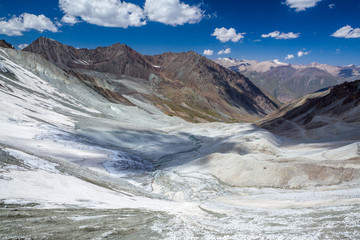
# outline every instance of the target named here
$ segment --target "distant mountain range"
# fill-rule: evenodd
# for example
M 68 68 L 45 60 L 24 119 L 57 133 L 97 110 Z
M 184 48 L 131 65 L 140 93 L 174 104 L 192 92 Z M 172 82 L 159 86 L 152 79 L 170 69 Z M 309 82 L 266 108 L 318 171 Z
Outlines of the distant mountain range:
M 166 114 L 180 117 L 188 121 L 196 122 L 211 121 L 252 121 L 277 109 L 278 104 L 265 94 L 249 80 L 241 74 L 230 70 L 192 51 L 179 53 L 166 53 L 154 56 L 146 56 L 139 53 L 127 46 L 119 43 L 106 47 L 99 47 L 95 49 L 77 49 L 48 38 L 41 37 L 22 50 L 22 51 L 37 53 L 66 72 L 70 76 L 74 76 L 87 86 L 112 102 L 133 106 L 137 105 L 130 98 L 150 103 L 162 110 Z
M 330 87 L 346 81 L 352 81 L 360 78 L 360 67 L 352 65 L 344 66 L 333 66 L 324 64 L 314 63 L 306 65 L 294 65 L 277 61 L 278 60 L 260 62 L 253 60 L 239 60 L 228 58 L 219 58 L 214 61 L 231 70 L 239 72 L 243 74 L 259 87 L 263 89 L 282 102 L 287 102 L 297 98 L 324 88 Z

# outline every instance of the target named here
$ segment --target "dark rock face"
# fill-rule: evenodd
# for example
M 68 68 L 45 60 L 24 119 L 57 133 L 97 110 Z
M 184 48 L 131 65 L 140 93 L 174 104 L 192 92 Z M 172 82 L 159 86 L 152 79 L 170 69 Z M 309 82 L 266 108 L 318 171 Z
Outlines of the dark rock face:
M 0 47 L 5 48 L 9 48 L 14 49 L 14 47 L 9 43 L 8 43 L 4 40 L 0 40 Z
M 108 47 L 99 47 L 95 49 L 77 49 L 46 38 L 40 38 L 22 50 L 37 53 L 79 79 L 105 97 L 112 101 L 128 104 L 121 96 L 122 92 L 112 92 L 111 88 L 105 89 L 98 84 L 96 79 L 88 75 L 85 71 L 94 71 L 106 74 L 110 73 L 120 79 L 124 75 L 148 81 L 151 86 L 152 93 L 145 97 L 166 113 L 176 115 L 190 121 L 212 121 L 216 120 L 225 121 L 252 121 L 256 118 L 263 116 L 277 109 L 278 105 L 268 98 L 264 93 L 241 74 L 231 71 L 192 51 L 185 53 L 166 53 L 154 56 L 144 56 L 125 45 L 117 43 Z
M 320 93 L 316 93 L 320 95 L 318 96 L 315 94 L 295 100 L 277 111 L 268 116 L 259 123 L 260 126 L 274 132 L 279 133 L 285 129 L 288 131 L 296 131 L 299 127 L 305 129 L 312 129 L 338 123 L 349 124 L 360 124 L 360 80 L 352 82 L 346 82 L 331 88 L 328 92 Z

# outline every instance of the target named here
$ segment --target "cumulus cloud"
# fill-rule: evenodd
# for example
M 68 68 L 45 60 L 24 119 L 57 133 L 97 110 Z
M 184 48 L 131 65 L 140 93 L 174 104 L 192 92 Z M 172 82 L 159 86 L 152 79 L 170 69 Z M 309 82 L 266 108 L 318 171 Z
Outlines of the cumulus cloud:
M 298 57 L 302 57 L 303 56 L 308 55 L 312 52 L 310 51 L 300 51 L 297 53 Z
M 230 54 L 231 52 L 231 48 L 228 48 L 224 49 L 218 52 L 218 55 L 226 54 Z
M 0 19 L 0 34 L 4 34 L 10 36 L 20 36 L 24 34 L 22 33 L 28 31 L 32 30 L 36 30 L 40 32 L 46 31 L 47 30 L 52 32 L 56 32 L 59 30 L 58 29 L 50 19 L 43 15 L 35 15 L 26 13 L 22 13 L 19 17 L 14 16 L 8 20 Z
M 297 12 L 304 11 L 308 8 L 310 8 L 316 6 L 317 3 L 323 1 L 321 0 L 286 0 L 285 3 L 287 5 L 291 8 L 295 8 L 296 13 Z
M 335 4 L 330 4 L 328 5 L 330 9 L 333 9 L 335 6 Z
M 28 46 L 28 44 L 21 44 L 17 46 L 19 47 L 17 48 L 22 49 Z
M 111 27 L 117 27 L 126 28 L 130 26 L 141 26 L 146 24 L 144 12 L 142 8 L 134 4 L 130 3 L 123 2 L 119 0 L 104 0 L 100 1 L 96 0 L 59 0 L 59 7 L 65 14 L 62 20 L 69 23 L 76 21 L 76 17 L 80 18 L 86 22 L 100 26 Z
M 267 38 L 284 39 L 295 39 L 300 37 L 300 33 L 292 33 L 294 32 L 284 33 L 279 31 L 275 31 L 267 34 L 262 34 L 261 37 L 263 38 Z
M 205 50 L 204 50 L 203 54 L 209 56 L 213 55 L 214 51 L 209 49 Z
M 216 28 L 212 34 L 210 35 L 212 36 L 216 36 L 216 39 L 220 40 L 222 42 L 229 42 L 227 41 L 237 42 L 242 39 L 244 38 L 245 33 L 236 33 L 236 29 L 232 28 L 227 29 L 223 27 L 221 28 Z
M 61 20 L 61 22 L 66 23 L 72 25 L 73 25 L 79 22 L 79 20 L 74 16 L 68 15 L 64 15 Z
M 288 54 L 285 58 L 285 60 L 289 60 L 294 58 L 295 56 L 292 54 Z
M 186 23 L 196 23 L 200 21 L 203 17 L 203 11 L 197 6 L 191 6 L 182 2 L 178 0 L 146 0 L 144 7 L 144 11 L 148 19 L 152 21 L 160 22 L 165 24 L 174 26 L 178 25 L 182 25 Z
M 341 38 L 360 38 L 360 28 L 355 28 L 355 29 L 350 26 L 351 25 L 347 25 L 339 29 L 330 36 Z

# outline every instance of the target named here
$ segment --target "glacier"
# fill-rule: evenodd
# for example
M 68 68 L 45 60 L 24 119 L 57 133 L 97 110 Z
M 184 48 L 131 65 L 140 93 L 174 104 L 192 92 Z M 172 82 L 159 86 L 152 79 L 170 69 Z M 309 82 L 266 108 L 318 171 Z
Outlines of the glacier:
M 231 124 L 219 123 L 190 124 L 179 118 L 165 115 L 154 106 L 134 96 L 124 96 L 135 106 L 127 106 L 111 103 L 83 84 L 36 54 L 8 49 L 0 50 L 0 238 L 18 238 L 135 239 L 356 239 L 360 234 L 359 220 L 360 188 L 360 141 L 356 139 L 309 141 L 305 139 L 296 140 L 278 136 L 252 124 L 242 123 Z M 139 91 L 147 91 L 141 86 L 135 84 L 124 76 L 120 81 Z

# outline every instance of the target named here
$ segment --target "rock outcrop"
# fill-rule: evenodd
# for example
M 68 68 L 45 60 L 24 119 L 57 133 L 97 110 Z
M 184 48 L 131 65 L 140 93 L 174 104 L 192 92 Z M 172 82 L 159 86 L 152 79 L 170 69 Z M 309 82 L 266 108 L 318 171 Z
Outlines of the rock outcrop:
M 9 43 L 8 43 L 4 40 L 0 40 L 0 47 L 5 48 L 9 48 L 14 49 L 14 47 Z

